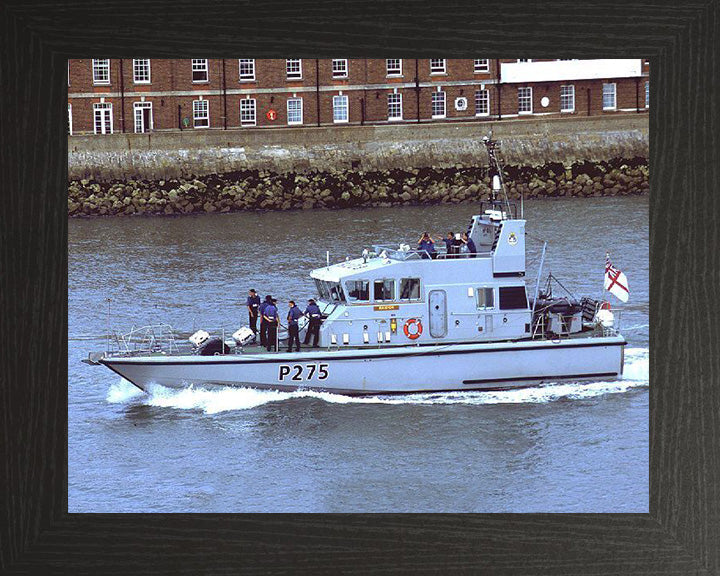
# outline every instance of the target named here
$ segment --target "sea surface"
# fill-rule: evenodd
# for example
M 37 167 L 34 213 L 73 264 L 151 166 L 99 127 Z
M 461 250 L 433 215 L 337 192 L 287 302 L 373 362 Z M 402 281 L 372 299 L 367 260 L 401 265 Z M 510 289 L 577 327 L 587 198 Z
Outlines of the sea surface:
M 104 350 L 107 327 L 124 332 L 135 326 L 162 321 L 188 333 L 196 328 L 232 332 L 247 321 L 245 299 L 248 288 L 301 302 L 315 295 L 308 271 L 325 263 L 327 249 L 333 262 L 358 255 L 373 243 L 415 243 L 424 230 L 436 235 L 464 230 L 479 204 L 264 213 L 69 220 L 69 342 L 68 347 L 69 511 L 78 512 L 647 512 L 649 495 L 648 197 L 533 200 L 525 203 L 528 237 L 528 284 L 533 290 L 543 241 L 549 244 L 544 266 L 577 296 L 601 297 L 606 250 L 615 266 L 627 274 L 631 295 L 626 305 L 610 296 L 614 308 L 622 310 L 622 328 L 628 342 L 623 380 L 586 383 L 565 382 L 520 390 L 488 393 L 469 392 L 360 399 L 312 392 L 287 393 L 241 389 L 175 391 L 160 387 L 147 395 L 103 367 L 80 363 L 90 350 Z

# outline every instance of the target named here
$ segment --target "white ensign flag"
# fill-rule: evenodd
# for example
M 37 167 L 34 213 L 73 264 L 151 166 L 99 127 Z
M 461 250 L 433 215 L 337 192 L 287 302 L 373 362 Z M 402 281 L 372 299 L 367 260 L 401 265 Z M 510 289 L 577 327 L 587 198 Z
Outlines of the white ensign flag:
M 604 285 L 605 290 L 610 292 L 623 302 L 627 302 L 629 297 L 629 291 L 627 279 L 624 273 L 623 273 L 612 265 L 609 259 L 609 255 L 606 255 L 606 261 Z

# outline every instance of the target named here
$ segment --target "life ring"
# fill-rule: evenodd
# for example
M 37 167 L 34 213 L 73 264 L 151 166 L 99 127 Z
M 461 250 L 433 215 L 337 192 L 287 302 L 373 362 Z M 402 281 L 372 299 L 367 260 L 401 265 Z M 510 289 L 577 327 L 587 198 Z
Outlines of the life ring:
M 600 307 L 600 310 L 610 310 L 611 308 L 610 303 L 606 301 L 603 301 Z
M 404 326 L 404 330 L 405 336 L 411 340 L 417 339 L 422 333 L 423 329 L 421 321 L 419 318 L 412 318 L 407 320 Z M 417 330 L 413 332 L 409 331 L 411 326 L 416 326 Z

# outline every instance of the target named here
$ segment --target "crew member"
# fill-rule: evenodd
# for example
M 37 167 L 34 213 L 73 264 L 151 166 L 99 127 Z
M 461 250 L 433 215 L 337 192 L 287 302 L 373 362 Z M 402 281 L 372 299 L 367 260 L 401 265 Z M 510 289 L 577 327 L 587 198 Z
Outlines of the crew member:
M 250 289 L 246 304 L 248 311 L 249 325 L 254 334 L 253 343 L 256 343 L 257 331 L 257 321 L 259 313 L 259 308 L 261 301 L 259 297 L 254 289 Z
M 300 309 L 296 306 L 295 302 L 291 300 L 289 303 L 290 308 L 287 315 L 289 339 L 288 340 L 288 352 L 292 352 L 294 342 L 299 353 L 300 349 L 299 328 L 298 321 L 303 315 Z
M 463 233 L 463 239 L 462 237 L 463 242 L 467 247 L 469 254 L 469 258 L 475 258 L 477 251 L 476 246 L 473 240 L 469 237 L 467 233 Z
M 309 299 L 307 308 L 304 313 L 309 319 L 309 323 L 303 344 L 308 345 L 312 334 L 313 338 L 313 347 L 318 347 L 319 332 L 321 321 L 321 312 L 314 299 Z
M 272 298 L 270 295 L 266 295 L 265 300 L 260 304 L 259 309 L 259 313 L 261 322 L 260 327 L 260 342 L 261 346 L 267 346 L 267 323 L 265 319 L 264 313 L 266 306 L 272 302 Z
M 268 300 L 263 312 L 263 318 L 266 324 L 266 334 L 265 338 L 267 351 L 273 350 L 277 351 L 277 340 L 278 318 L 278 312 L 273 299 L 268 296 L 269 300 Z
M 433 239 L 429 236 L 428 232 L 424 232 L 418 242 L 418 250 L 423 252 L 422 257 L 426 259 L 431 258 L 435 258 L 436 254 L 435 247 Z
M 453 238 L 451 248 L 451 253 L 454 255 L 460 255 L 460 249 L 463 245 L 462 239 L 460 233 L 456 233 Z
M 446 252 L 447 255 L 452 254 L 452 248 L 454 237 L 454 233 L 452 232 L 448 232 L 446 237 L 442 240 L 445 244 Z

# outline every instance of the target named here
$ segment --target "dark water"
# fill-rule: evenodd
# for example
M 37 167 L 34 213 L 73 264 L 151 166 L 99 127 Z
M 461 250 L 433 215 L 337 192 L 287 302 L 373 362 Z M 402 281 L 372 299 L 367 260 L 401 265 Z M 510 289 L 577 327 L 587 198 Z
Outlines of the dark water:
M 117 329 L 161 321 L 182 329 L 225 327 L 229 333 L 247 321 L 243 302 L 248 288 L 302 301 L 314 293 L 307 271 L 324 264 L 326 248 L 335 260 L 355 255 L 375 241 L 414 243 L 423 229 L 438 234 L 464 228 L 477 205 L 388 208 L 337 211 L 189 216 L 179 218 L 72 220 L 69 224 L 69 510 L 73 512 L 343 512 L 420 511 L 445 512 L 648 512 L 648 197 L 533 201 L 524 205 L 530 238 L 528 283 L 534 283 L 542 237 L 549 242 L 546 266 L 578 295 L 601 296 L 605 251 L 628 277 L 632 299 L 622 307 L 624 332 L 629 342 L 623 381 L 561 384 L 506 392 L 358 399 L 309 392 L 289 393 L 236 389 L 171 391 L 163 388 L 147 396 L 105 369 L 80 363 L 88 350 L 102 350 L 105 343 L 74 338 L 105 334 L 107 319 L 106 297 L 111 298 L 111 325 Z

